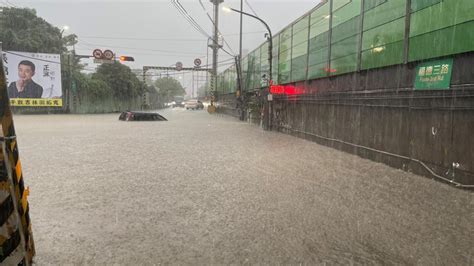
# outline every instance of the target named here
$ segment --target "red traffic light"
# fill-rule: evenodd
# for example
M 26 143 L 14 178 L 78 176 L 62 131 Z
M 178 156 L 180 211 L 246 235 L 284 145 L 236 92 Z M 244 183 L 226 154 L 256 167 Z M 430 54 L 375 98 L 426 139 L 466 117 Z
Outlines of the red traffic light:
M 120 61 L 124 62 L 122 61 L 133 61 L 131 62 L 135 61 L 133 57 L 127 56 L 121 56 L 119 57 Z

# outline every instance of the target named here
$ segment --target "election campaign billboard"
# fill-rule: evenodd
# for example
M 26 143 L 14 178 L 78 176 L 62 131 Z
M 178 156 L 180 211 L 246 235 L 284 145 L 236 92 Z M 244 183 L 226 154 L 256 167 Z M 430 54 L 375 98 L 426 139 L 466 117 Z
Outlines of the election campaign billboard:
M 10 105 L 15 106 L 44 107 L 62 107 L 62 100 L 61 65 L 60 54 L 33 53 L 25 52 L 3 51 L 3 59 L 8 88 L 8 93 L 10 100 Z

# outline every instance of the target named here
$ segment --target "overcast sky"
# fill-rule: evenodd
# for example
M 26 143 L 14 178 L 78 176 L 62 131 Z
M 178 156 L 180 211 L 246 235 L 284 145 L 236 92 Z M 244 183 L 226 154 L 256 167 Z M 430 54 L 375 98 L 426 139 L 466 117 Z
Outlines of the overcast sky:
M 98 0 L 94 1 L 78 0 L 36 0 L 32 1 L 8 0 L 9 4 L 21 7 L 27 7 L 36 9 L 38 15 L 54 25 L 60 27 L 64 25 L 69 26 L 69 33 L 76 33 L 79 37 L 79 42 L 75 49 L 78 54 L 91 54 L 94 48 L 111 49 L 118 55 L 130 55 L 136 58 L 136 62 L 126 64 L 133 68 L 140 68 L 144 65 L 161 66 L 172 66 L 178 61 L 182 61 L 185 67 L 192 67 L 194 59 L 200 57 L 206 65 L 207 43 L 207 38 L 192 27 L 183 17 L 175 7 L 170 0 L 136 1 Z M 275 34 L 284 27 L 317 5 L 321 0 L 282 0 L 278 1 L 262 0 L 244 0 L 244 11 L 252 13 L 249 4 L 257 15 L 267 22 Z M 235 13 L 228 13 L 221 11 L 219 24 L 220 30 L 231 49 L 226 49 L 233 54 L 237 54 L 239 45 L 239 15 Z M 264 42 L 265 27 L 257 21 L 249 17 L 244 17 L 244 27 L 243 48 L 251 51 Z M 208 34 L 212 36 L 212 24 L 202 7 L 199 0 L 179 0 L 181 4 L 195 20 Z M 240 0 L 226 0 L 222 5 L 238 9 L 240 5 Z M 212 5 L 209 0 L 202 0 L 203 5 L 212 18 Z M 219 54 L 219 62 L 231 58 L 222 51 Z M 185 75 L 183 80 L 186 87 L 190 87 L 190 78 Z M 7 5 L 7 0 L 0 0 L 0 4 Z M 94 64 L 90 63 L 89 67 L 93 68 Z M 227 67 L 221 66 L 221 71 Z

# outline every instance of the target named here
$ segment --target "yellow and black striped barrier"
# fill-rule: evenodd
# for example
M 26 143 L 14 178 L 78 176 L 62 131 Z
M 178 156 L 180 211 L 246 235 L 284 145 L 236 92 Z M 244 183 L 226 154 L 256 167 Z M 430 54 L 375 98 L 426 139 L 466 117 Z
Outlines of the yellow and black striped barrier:
M 30 265 L 35 254 L 34 241 L 33 242 L 31 223 L 29 215 L 29 207 L 27 199 L 29 194 L 29 190 L 24 183 L 22 170 L 15 133 L 14 124 L 9 102 L 3 67 L 3 60 L 0 60 L 0 119 L 1 129 L 0 140 L 2 148 L 0 151 L 0 265 Z

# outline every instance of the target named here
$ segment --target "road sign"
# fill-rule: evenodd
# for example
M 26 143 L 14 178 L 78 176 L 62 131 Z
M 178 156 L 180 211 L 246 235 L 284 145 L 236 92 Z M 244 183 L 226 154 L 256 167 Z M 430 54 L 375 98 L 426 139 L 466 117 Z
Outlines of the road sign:
M 177 62 L 176 65 L 176 69 L 177 71 L 181 71 L 183 67 L 183 63 L 181 62 Z
M 112 64 L 116 61 L 113 60 L 99 59 L 98 59 L 94 59 L 94 63 L 99 64 Z
M 414 87 L 415 90 L 428 90 L 445 89 L 449 89 L 450 87 L 453 65 L 453 61 L 452 57 L 447 59 L 423 62 L 418 65 L 416 69 L 416 77 Z
M 200 66 L 202 62 L 201 59 L 197 58 L 194 60 L 194 64 L 197 68 L 198 67 Z
M 93 55 L 95 59 L 102 59 L 103 57 L 103 53 L 100 49 L 96 49 L 93 51 Z
M 113 60 L 114 58 L 114 53 L 110 50 L 105 50 L 103 53 L 103 59 L 109 60 Z

